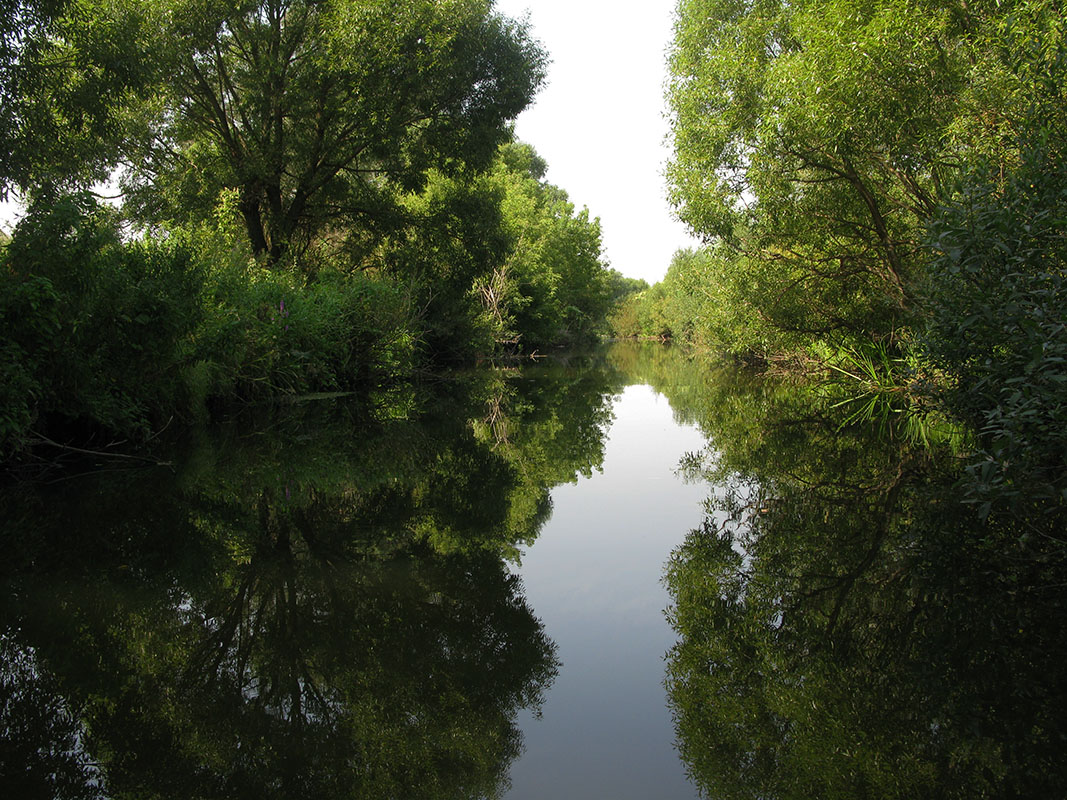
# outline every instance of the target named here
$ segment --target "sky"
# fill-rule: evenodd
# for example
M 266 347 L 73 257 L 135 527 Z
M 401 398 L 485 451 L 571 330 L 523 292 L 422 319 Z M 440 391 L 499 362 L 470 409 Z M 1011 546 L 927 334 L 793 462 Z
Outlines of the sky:
M 521 19 L 528 11 L 532 35 L 543 44 L 550 57 L 547 82 L 535 102 L 516 121 L 517 136 L 532 145 L 548 163 L 547 180 L 567 191 L 572 201 L 600 219 L 606 260 L 625 275 L 654 283 L 662 278 L 676 249 L 698 244 L 673 216 L 666 194 L 663 171 L 670 154 L 663 87 L 666 77 L 666 49 L 672 37 L 674 0 L 643 0 L 629 4 L 613 0 L 496 0 L 496 8 L 505 15 Z
M 516 124 L 517 136 L 533 146 L 548 163 L 547 180 L 568 192 L 573 203 L 601 220 L 605 260 L 624 275 L 654 283 L 662 278 L 676 249 L 696 245 L 683 224 L 674 219 L 667 199 L 663 173 L 669 154 L 663 88 L 666 76 L 666 48 L 672 36 L 674 0 L 643 0 L 629 4 L 613 0 L 496 0 L 498 11 L 516 19 L 529 14 L 532 35 L 542 43 L 550 58 L 547 81 L 533 105 L 520 116 Z M 0 204 L 0 228 L 11 231 L 13 207 Z

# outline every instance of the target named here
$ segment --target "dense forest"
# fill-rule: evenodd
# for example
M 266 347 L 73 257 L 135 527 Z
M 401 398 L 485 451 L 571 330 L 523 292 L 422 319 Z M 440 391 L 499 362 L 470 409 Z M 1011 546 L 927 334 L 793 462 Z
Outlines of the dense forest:
M 509 122 L 530 102 L 544 77 L 546 55 L 524 26 L 494 12 L 490 0 L 332 2 L 163 0 L 159 2 L 16 0 L 0 3 L 0 190 L 23 197 L 28 208 L 0 256 L 0 457 L 36 441 L 144 440 L 170 420 L 203 418 L 221 404 L 314 392 L 369 391 L 440 365 L 588 341 L 601 334 L 609 301 L 626 282 L 602 262 L 599 223 L 544 178 L 546 165 L 531 147 L 515 139 Z M 120 206 L 91 193 L 107 180 L 120 191 Z

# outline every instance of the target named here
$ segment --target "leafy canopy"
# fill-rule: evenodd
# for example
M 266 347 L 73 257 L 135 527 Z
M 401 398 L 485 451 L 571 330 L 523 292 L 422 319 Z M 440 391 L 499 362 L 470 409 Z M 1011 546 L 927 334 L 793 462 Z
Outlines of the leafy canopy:
M 238 208 L 253 251 L 275 263 L 288 254 L 298 254 L 317 237 L 351 226 L 364 227 L 389 216 L 393 191 L 419 189 L 430 166 L 452 171 L 487 166 L 507 134 L 504 123 L 525 108 L 543 78 L 544 54 L 522 26 L 495 13 L 489 0 L 269 0 L 234 2 L 181 0 L 166 4 L 160 19 L 160 40 L 170 72 L 168 87 L 148 125 L 153 141 L 130 174 L 142 218 L 156 223 L 210 215 L 223 188 L 238 192 Z
M 936 210 L 962 160 L 979 148 L 996 149 L 1001 131 L 999 116 L 1008 114 L 1018 93 L 1018 82 L 987 78 L 1005 72 L 994 68 L 1003 59 L 997 36 L 999 21 L 1026 3 L 965 3 L 948 0 L 855 2 L 680 0 L 671 63 L 670 101 L 676 156 L 669 170 L 673 198 L 683 219 L 707 239 L 720 238 L 758 261 L 738 260 L 736 267 L 760 272 L 747 299 L 772 326 L 839 343 L 891 335 L 909 323 L 918 298 L 916 286 L 924 260 L 920 244 L 924 223 Z

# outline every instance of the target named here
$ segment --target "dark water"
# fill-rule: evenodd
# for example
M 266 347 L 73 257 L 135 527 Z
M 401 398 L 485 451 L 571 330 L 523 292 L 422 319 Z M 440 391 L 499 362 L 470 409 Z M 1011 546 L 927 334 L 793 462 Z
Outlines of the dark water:
M 583 798 L 1062 797 L 1067 780 L 1067 636 L 1063 622 L 1067 559 L 1056 513 L 1034 506 L 982 515 L 958 500 L 961 445 L 934 435 L 920 448 L 904 425 L 850 423 L 836 396 L 696 365 L 670 349 L 621 345 L 595 355 L 455 376 L 362 405 L 330 400 L 252 415 L 175 443 L 166 467 L 126 469 L 86 462 L 0 493 L 4 559 L 0 566 L 0 787 L 5 797 L 254 798 Z

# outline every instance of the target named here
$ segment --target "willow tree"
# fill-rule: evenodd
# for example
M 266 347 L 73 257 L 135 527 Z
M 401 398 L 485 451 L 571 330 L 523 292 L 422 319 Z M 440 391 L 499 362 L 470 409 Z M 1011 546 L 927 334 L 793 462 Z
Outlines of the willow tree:
M 253 252 L 273 264 L 300 251 L 321 234 L 366 226 L 382 213 L 393 190 L 419 188 L 430 166 L 450 170 L 487 165 L 506 136 L 505 123 L 527 106 L 542 78 L 544 56 L 521 25 L 494 13 L 490 0 L 179 0 L 165 5 L 159 23 L 172 77 L 148 127 L 152 143 L 131 170 L 131 182 L 141 213 L 151 221 L 180 220 L 212 213 L 222 197 L 237 208 Z
M 739 291 L 767 323 L 818 338 L 844 340 L 887 335 L 906 323 L 915 303 L 923 256 L 919 244 L 925 222 L 936 210 L 974 137 L 975 121 L 995 118 L 1008 89 L 989 80 L 992 21 L 1011 4 L 967 3 L 959 0 L 793 1 L 680 0 L 668 87 L 676 155 L 670 170 L 673 198 L 684 220 L 699 234 L 733 243 L 744 253 L 729 268 L 745 272 Z

